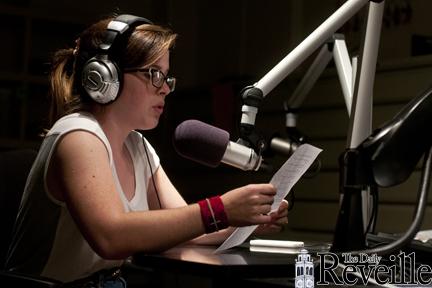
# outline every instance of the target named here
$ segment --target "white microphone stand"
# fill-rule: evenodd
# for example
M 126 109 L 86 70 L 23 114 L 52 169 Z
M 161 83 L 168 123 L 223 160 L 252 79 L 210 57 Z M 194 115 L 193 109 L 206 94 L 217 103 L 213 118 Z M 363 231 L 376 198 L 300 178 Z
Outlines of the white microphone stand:
M 261 149 L 262 144 L 257 142 L 253 129 L 260 102 L 282 81 L 296 68 L 315 51 L 322 46 L 321 50 L 315 60 L 290 99 L 287 106 L 294 109 L 298 108 L 332 57 L 334 57 L 349 117 L 349 128 L 347 136 L 347 149 L 356 147 L 372 133 L 372 110 L 373 90 L 382 19 L 384 8 L 384 1 L 362 0 L 348 0 L 284 58 L 255 84 L 244 89 L 242 93 L 243 100 L 240 137 L 239 142 L 247 143 L 257 149 Z M 335 238 L 340 237 L 344 239 L 334 240 L 340 245 L 355 245 L 351 248 L 359 249 L 364 248 L 364 237 L 366 226 L 370 217 L 370 194 L 367 188 L 359 193 L 341 191 L 341 204 L 344 197 L 353 197 L 353 202 L 362 201 L 362 209 L 360 219 L 348 220 L 342 229 L 338 222 L 336 229 L 344 232 L 345 236 L 339 236 L 337 230 Z M 344 39 L 339 35 L 335 35 L 336 31 L 366 4 L 369 4 L 365 35 L 359 60 L 353 59 L 352 65 L 350 60 Z M 354 222 L 359 227 L 351 227 Z M 328 49 L 331 41 L 332 49 Z M 355 228 L 359 231 L 350 231 Z M 344 213 L 351 211 L 340 211 Z M 292 120 L 287 119 L 287 123 Z

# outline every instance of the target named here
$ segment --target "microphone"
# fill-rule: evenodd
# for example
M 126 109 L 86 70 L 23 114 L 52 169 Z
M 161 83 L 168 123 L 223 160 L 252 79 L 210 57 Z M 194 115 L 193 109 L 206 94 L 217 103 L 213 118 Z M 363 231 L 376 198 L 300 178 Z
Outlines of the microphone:
M 270 152 L 268 153 L 273 153 L 275 152 L 287 156 L 291 156 L 296 150 L 300 146 L 304 143 L 306 143 L 306 138 L 295 128 L 291 127 L 287 129 L 288 133 L 288 137 L 283 138 L 278 135 L 274 135 L 269 142 L 270 142 L 269 148 Z M 321 169 L 322 164 L 319 158 L 316 158 L 312 164 L 303 176 L 303 177 L 310 178 L 316 176 Z
M 281 137 L 277 134 L 273 135 L 270 141 L 269 140 L 270 145 L 269 146 L 270 150 L 287 156 L 291 156 L 300 145 L 307 142 L 306 136 L 301 133 L 295 126 L 287 126 L 286 129 L 287 137 Z
M 213 168 L 218 166 L 221 162 L 226 164 L 246 171 L 259 169 L 262 161 L 262 157 L 256 154 L 253 149 L 231 141 L 229 139 L 230 136 L 228 132 L 219 128 L 210 125 L 197 120 L 186 120 L 179 125 L 175 130 L 173 141 L 174 147 L 178 154 L 188 159 Z
M 273 137 L 270 142 L 270 146 L 271 150 L 288 156 L 292 155 L 295 151 L 301 144 L 301 143 L 293 141 L 292 140 L 287 138 Z

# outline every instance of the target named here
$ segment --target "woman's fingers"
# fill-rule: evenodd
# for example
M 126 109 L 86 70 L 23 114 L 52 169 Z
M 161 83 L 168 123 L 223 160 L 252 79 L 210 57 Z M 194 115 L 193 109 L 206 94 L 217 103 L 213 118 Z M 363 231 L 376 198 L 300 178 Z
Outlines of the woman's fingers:
M 288 201 L 284 199 L 283 199 L 280 205 L 279 204 L 278 212 L 280 212 L 287 211 L 289 204 L 288 206 Z

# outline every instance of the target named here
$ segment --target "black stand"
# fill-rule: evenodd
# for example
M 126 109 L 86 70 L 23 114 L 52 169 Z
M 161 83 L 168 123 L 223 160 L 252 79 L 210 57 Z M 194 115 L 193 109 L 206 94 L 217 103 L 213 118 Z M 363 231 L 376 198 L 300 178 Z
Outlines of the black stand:
M 339 160 L 340 168 L 340 182 L 341 204 L 336 227 L 334 241 L 332 250 L 336 252 L 367 253 L 388 254 L 410 243 L 420 229 L 426 205 L 430 181 L 432 156 L 431 155 L 432 136 L 430 132 L 430 124 L 432 120 L 432 88 L 428 88 L 426 92 L 413 99 L 390 121 L 376 130 L 356 148 L 348 149 L 343 153 Z M 365 236 L 369 227 L 365 228 L 363 221 L 361 207 L 362 207 L 361 192 L 364 188 L 376 189 L 380 187 L 390 187 L 405 182 L 414 170 L 421 157 L 425 156 L 422 171 L 415 215 L 412 224 L 404 235 L 393 243 L 373 249 L 365 250 L 366 246 Z

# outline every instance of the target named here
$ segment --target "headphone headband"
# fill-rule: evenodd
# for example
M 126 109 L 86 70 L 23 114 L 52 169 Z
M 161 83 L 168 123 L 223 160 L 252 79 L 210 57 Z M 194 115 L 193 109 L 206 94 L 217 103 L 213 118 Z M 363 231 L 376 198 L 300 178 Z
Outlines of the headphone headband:
M 129 33 L 130 33 L 138 26 L 144 24 L 152 24 L 154 23 L 145 18 L 127 14 L 123 14 L 116 17 L 116 18 L 109 22 L 106 31 L 106 35 L 104 41 L 99 48 L 103 51 L 107 52 L 113 45 L 117 40 L 116 39 L 122 38 Z
M 127 14 L 123 14 L 110 21 L 106 29 L 104 41 L 99 46 L 99 51 L 96 56 L 87 61 L 82 70 L 82 85 L 84 89 L 91 98 L 98 103 L 105 104 L 112 102 L 117 98 L 120 91 L 121 82 L 120 79 L 122 76 L 118 63 L 113 58 L 112 51 L 121 47 L 118 42 L 125 42 L 136 27 L 142 24 L 153 24 L 149 19 Z

